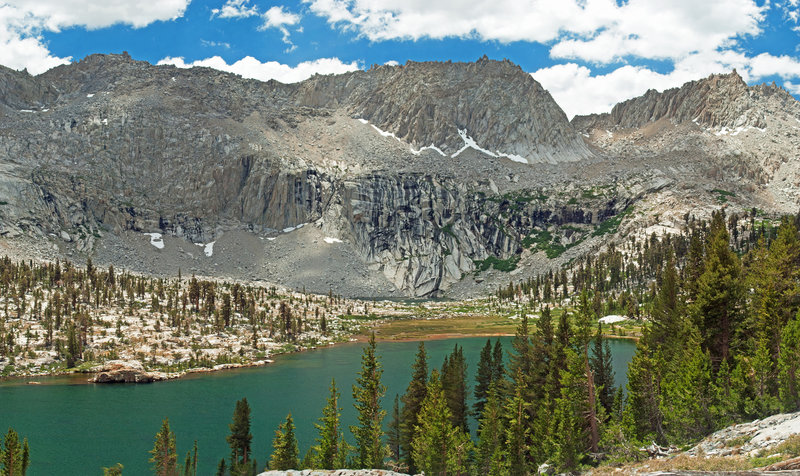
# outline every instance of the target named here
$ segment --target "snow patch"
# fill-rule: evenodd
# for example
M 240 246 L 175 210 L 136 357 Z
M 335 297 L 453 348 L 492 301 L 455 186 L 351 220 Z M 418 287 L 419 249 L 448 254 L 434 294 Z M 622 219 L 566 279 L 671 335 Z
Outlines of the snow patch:
M 20 110 L 19 111 L 19 112 L 32 113 L 35 111 L 28 109 L 22 109 Z
M 283 233 L 288 233 L 301 228 L 306 224 L 304 222 L 293 227 L 289 227 L 282 229 Z
M 415 155 L 419 155 L 425 150 L 433 150 L 437 152 L 442 156 L 446 156 L 446 155 L 442 150 L 435 146 L 436 145 L 431 144 L 430 146 L 424 146 L 422 147 L 418 150 L 414 150 L 412 146 L 410 149 L 411 153 Z
M 464 146 L 452 155 L 451 157 L 455 158 L 456 157 L 468 148 L 472 148 L 485 154 L 497 158 L 502 157 L 507 158 L 513 161 L 528 164 L 528 160 L 525 158 L 515 154 L 509 154 L 498 151 L 496 152 L 492 152 L 479 146 L 473 138 L 467 134 L 466 129 L 459 129 L 458 133 L 464 142 Z
M 390 132 L 384 131 L 379 128 L 373 124 L 370 124 L 381 136 L 386 137 L 391 137 L 401 142 L 403 142 L 399 138 L 395 136 L 395 134 Z
M 150 236 L 150 244 L 159 249 L 163 249 L 165 245 L 164 246 L 163 238 L 161 233 L 144 233 L 144 235 Z
M 86 97 L 88 98 L 92 98 L 94 96 L 93 92 L 92 94 L 87 94 Z
M 325 236 L 324 241 L 329 244 L 338 243 L 342 243 L 342 240 L 332 237 L 326 237 Z
M 608 315 L 604 317 L 603 317 L 598 320 L 601 323 L 606 324 L 610 324 L 618 322 L 626 321 L 627 319 L 626 317 L 619 315 Z
M 215 242 L 216 241 L 212 241 L 212 242 L 206 244 L 202 243 L 195 243 L 196 245 L 204 248 L 203 252 L 204 252 L 205 256 L 210 257 L 213 255 L 213 249 Z
M 357 120 L 363 124 L 368 124 L 368 121 L 367 120 L 362 118 L 358 118 L 359 119 Z
M 497 154 L 500 157 L 504 157 L 516 162 L 527 164 L 529 163 L 527 159 L 521 156 L 514 154 L 510 154 L 502 153 L 498 151 Z

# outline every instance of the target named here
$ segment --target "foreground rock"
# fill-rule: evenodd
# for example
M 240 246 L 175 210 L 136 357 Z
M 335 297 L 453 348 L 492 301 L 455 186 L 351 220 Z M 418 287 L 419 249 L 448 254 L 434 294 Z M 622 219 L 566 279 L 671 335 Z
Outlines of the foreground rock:
M 691 455 L 724 456 L 735 454 L 743 454 L 752 456 L 761 451 L 768 450 L 787 440 L 790 436 L 800 434 L 800 412 L 785 414 L 778 414 L 762 419 L 736 425 L 720 430 L 711 435 L 687 452 Z
M 157 381 L 165 380 L 173 377 L 169 374 L 161 372 L 149 372 L 145 370 L 141 362 L 135 361 L 109 361 L 102 366 L 98 374 L 91 378 L 89 382 L 98 383 L 151 383 Z

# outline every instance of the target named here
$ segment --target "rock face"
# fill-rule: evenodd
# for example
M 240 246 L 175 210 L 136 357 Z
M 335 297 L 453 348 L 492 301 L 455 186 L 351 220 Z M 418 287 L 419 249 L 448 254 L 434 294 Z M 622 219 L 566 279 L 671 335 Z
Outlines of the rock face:
M 103 237 L 131 232 L 165 234 L 198 243 L 209 243 L 227 230 L 246 230 L 266 237 L 312 222 L 353 246 L 369 267 L 376 268 L 401 292 L 412 295 L 432 295 L 474 269 L 473 259 L 502 258 L 518 249 L 519 232 L 502 230 L 483 214 L 474 192 L 500 193 L 494 182 L 529 163 L 577 162 L 593 155 L 547 92 L 525 72 L 510 63 L 482 59 L 476 63 L 410 63 L 399 67 L 383 66 L 339 76 L 317 76 L 299 84 L 262 83 L 203 68 L 187 70 L 154 66 L 122 56 L 93 55 L 75 64 L 58 67 L 36 77 L 5 69 L 0 70 L 0 188 L 6 197 L 0 211 L 0 232 L 5 236 L 53 237 L 82 253 L 92 254 Z M 474 180 L 472 163 L 485 167 L 489 160 L 495 181 Z

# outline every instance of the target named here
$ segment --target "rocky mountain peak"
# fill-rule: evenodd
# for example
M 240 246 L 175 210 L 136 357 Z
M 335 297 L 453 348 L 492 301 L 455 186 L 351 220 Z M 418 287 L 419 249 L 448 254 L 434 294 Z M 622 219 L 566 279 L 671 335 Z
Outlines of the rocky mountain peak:
M 581 137 L 573 130 L 564 113 L 544 88 L 518 66 L 507 60 L 497 61 L 485 57 L 473 63 L 445 62 L 408 62 L 400 66 L 384 66 L 339 77 L 313 77 L 299 86 L 298 97 L 301 104 L 327 107 L 344 104 L 352 116 L 363 119 L 407 142 L 414 148 L 434 146 L 447 155 L 456 154 L 470 138 L 480 147 L 497 155 L 512 156 L 518 161 L 532 163 L 573 161 L 592 156 Z
M 675 124 L 691 122 L 710 128 L 765 127 L 764 111 L 759 106 L 759 98 L 765 94 L 774 94 L 775 92 L 756 87 L 748 87 L 740 75 L 734 70 L 727 74 L 715 74 L 703 79 L 689 82 L 678 88 L 669 89 L 660 93 L 654 90 L 649 90 L 642 96 L 622 102 L 616 105 L 609 114 L 594 115 L 574 118 L 572 123 L 580 130 L 587 130 L 595 124 L 608 128 L 639 128 L 665 118 Z

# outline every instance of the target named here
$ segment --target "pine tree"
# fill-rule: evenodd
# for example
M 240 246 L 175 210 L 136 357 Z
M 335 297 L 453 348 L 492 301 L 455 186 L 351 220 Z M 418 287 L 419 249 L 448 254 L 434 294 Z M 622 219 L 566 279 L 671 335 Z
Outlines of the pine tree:
M 293 469 L 299 469 L 298 453 L 299 454 L 297 441 L 294 432 L 295 429 L 291 413 L 287 415 L 285 422 L 281 423 L 275 433 L 275 437 L 273 441 L 273 452 L 270 458 L 269 468 L 273 470 L 285 471 Z
M 729 237 L 722 213 L 715 213 L 711 226 L 706 247 L 705 268 L 697 281 L 698 289 L 697 298 L 694 304 L 695 321 L 702 334 L 703 349 L 708 351 L 715 369 L 718 368 L 720 361 L 728 359 L 735 334 L 738 329 L 743 291 L 741 280 L 741 266 L 738 256 L 729 249 Z
M 374 332 L 372 333 L 368 345 L 364 348 L 362 356 L 362 366 L 353 389 L 354 405 L 358 413 L 359 426 L 351 426 L 351 431 L 356 439 L 357 447 L 357 455 L 356 464 L 362 469 L 381 469 L 383 465 L 383 460 L 387 453 L 386 447 L 382 444 L 381 439 L 383 434 L 382 423 L 386 413 L 381 407 L 381 400 L 385 392 L 385 386 L 381 383 L 382 367 L 376 354 L 376 344 Z
M 340 413 L 341 409 L 338 406 L 339 396 L 334 379 L 331 379 L 330 395 L 324 408 L 320 423 L 316 423 L 315 426 L 319 433 L 317 440 L 317 444 L 314 448 L 315 455 L 314 460 L 314 467 L 322 469 L 339 469 L 345 467 L 348 450 L 340 425 Z
M 124 467 L 121 463 L 117 463 L 111 467 L 102 467 L 103 472 L 103 476 L 122 476 Z
M 218 476 L 226 476 L 227 472 L 227 469 L 225 460 L 223 457 L 218 464 L 217 469 L 215 475 Z
M 19 441 L 19 437 L 15 429 L 9 428 L 2 442 L 2 448 L 0 448 L 0 476 L 24 476 L 28 464 L 23 465 L 23 449 Z
M 614 385 L 614 372 L 612 364 L 612 359 L 610 347 L 607 339 L 603 338 L 602 331 L 602 324 L 598 323 L 597 331 L 594 338 L 592 355 L 590 358 L 590 366 L 594 376 L 594 382 L 597 392 L 598 398 L 606 413 L 610 413 L 612 408 L 615 390 Z
M 478 429 L 477 464 L 477 473 L 492 476 L 501 476 L 507 474 L 505 447 L 505 431 L 503 423 L 504 412 L 497 384 L 493 384 L 489 390 L 487 400 L 483 410 Z
M 458 428 L 451 424 L 451 417 L 445 394 L 442 387 L 438 371 L 434 370 L 428 383 L 426 396 L 419 414 L 419 424 L 412 444 L 414 459 L 420 470 L 432 475 L 445 475 L 449 473 L 459 474 L 466 472 L 467 456 L 471 449 L 471 442 L 468 435 Z
M 633 436 L 642 441 L 654 440 L 660 443 L 666 443 L 663 426 L 663 417 L 659 403 L 661 399 L 660 387 L 662 364 L 654 356 L 649 344 L 648 332 L 645 330 L 644 334 L 637 344 L 636 352 L 628 366 L 627 376 L 628 400 L 628 405 L 626 405 L 624 418 Z
M 699 333 L 695 330 L 690 330 L 683 348 L 677 353 L 674 361 L 670 363 L 668 372 L 661 381 L 661 390 L 662 398 L 660 407 L 666 435 L 669 441 L 680 442 L 691 440 L 704 435 L 713 428 L 711 413 L 711 373 L 709 356 L 700 347 Z
M 400 443 L 400 449 L 402 460 L 408 467 L 408 472 L 415 474 L 417 470 L 417 466 L 413 460 L 412 443 L 418 423 L 419 412 L 427 392 L 428 371 L 427 358 L 424 342 L 420 342 L 413 366 L 412 378 L 402 398 L 403 406 L 401 416 L 400 432 L 401 436 Z
M 504 410 L 505 416 L 505 451 L 507 458 L 507 469 L 509 474 L 513 476 L 521 476 L 529 474 L 531 467 L 529 463 L 530 445 L 531 436 L 530 431 L 531 426 L 525 398 L 526 389 L 524 385 L 524 379 L 520 374 L 514 377 L 515 384 L 513 396 L 507 400 Z M 522 369 L 518 369 L 517 374 L 521 373 Z
M 387 442 L 390 452 L 390 458 L 396 462 L 400 462 L 400 448 L 401 434 L 400 436 L 401 421 L 399 401 L 399 395 L 396 394 L 393 405 L 390 422 L 389 421 L 387 436 Z
M 170 430 L 168 418 L 165 418 L 159 431 L 156 435 L 153 449 L 150 452 L 152 456 L 149 461 L 153 464 L 154 474 L 158 476 L 179 476 L 176 449 L 175 434 Z
M 249 472 L 248 460 L 251 449 L 252 434 L 250 432 L 250 408 L 246 398 L 243 398 L 236 402 L 231 424 L 229 424 L 230 434 L 226 439 L 231 449 L 230 462 L 230 470 L 233 475 Z
M 469 432 L 467 421 L 468 412 L 466 400 L 467 396 L 466 379 L 467 365 L 463 353 L 463 348 L 456 344 L 452 352 L 449 357 L 445 359 L 441 372 L 442 384 L 451 414 L 452 424 L 457 427 L 462 428 L 465 432 Z
M 791 412 L 797 411 L 800 407 L 800 316 L 788 323 L 782 332 L 782 336 L 780 357 L 778 362 L 780 387 L 779 391 L 780 398 L 784 411 Z
M 503 357 L 503 350 L 502 345 L 499 339 L 497 339 L 494 346 L 493 351 L 493 356 L 492 360 L 493 364 L 493 371 L 492 382 L 499 382 L 503 379 L 505 375 L 505 371 Z
M 494 366 L 491 340 L 487 339 L 485 346 L 482 348 L 476 374 L 476 383 L 474 391 L 475 402 L 473 408 L 473 414 L 480 421 L 483 409 L 486 404 L 489 390 L 494 378 Z

